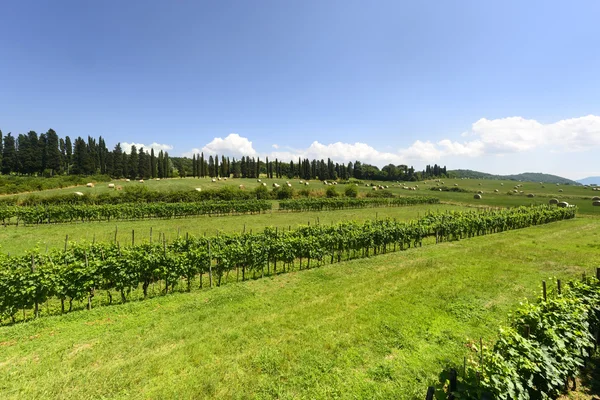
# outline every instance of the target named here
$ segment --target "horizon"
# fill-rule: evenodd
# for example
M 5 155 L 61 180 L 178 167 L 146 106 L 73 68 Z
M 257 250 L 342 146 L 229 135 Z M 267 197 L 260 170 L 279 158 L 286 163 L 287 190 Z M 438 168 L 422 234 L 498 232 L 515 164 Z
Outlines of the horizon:
M 546 2 L 487 4 L 460 2 L 432 6 L 384 1 L 368 7 L 363 2 L 224 2 L 217 4 L 146 2 L 83 4 L 71 0 L 57 4 L 17 3 L 3 6 L 5 24 L 0 28 L 4 62 L 0 66 L 0 127 L 4 135 L 55 130 L 60 137 L 104 137 L 110 150 L 117 143 L 165 150 L 175 157 L 198 153 L 294 160 L 300 158 L 331 159 L 339 163 L 357 160 L 382 167 L 390 163 L 412 165 L 419 171 L 427 164 L 446 165 L 449 170 L 466 169 L 501 175 L 538 171 L 575 180 L 600 175 L 596 154 L 600 146 L 600 115 L 596 98 L 600 85 L 596 78 L 600 57 L 591 51 L 600 28 L 594 21 L 600 5 L 589 0 L 574 3 Z

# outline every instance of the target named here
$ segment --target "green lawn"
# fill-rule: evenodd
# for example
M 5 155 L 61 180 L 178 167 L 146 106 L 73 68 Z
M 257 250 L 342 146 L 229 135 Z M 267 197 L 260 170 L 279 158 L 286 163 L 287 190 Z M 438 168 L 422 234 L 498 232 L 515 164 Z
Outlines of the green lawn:
M 0 399 L 96 399 L 299 398 L 321 399 L 340 398 L 421 398 L 446 361 L 461 362 L 467 340 L 482 337 L 491 341 L 507 313 L 519 302 L 538 293 L 541 280 L 556 276 L 567 279 L 593 272 L 600 264 L 600 218 L 586 217 L 556 223 L 341 263 L 242 283 L 232 283 L 216 289 L 183 293 L 52 317 L 0 328 Z M 214 225 L 225 219 L 213 218 Z

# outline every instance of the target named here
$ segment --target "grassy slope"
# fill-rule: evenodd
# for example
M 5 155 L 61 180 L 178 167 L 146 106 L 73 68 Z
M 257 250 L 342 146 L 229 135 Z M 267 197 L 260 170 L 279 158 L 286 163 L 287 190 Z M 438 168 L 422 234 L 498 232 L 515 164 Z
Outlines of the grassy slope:
M 541 280 L 554 276 L 573 277 L 600 265 L 600 219 L 590 217 L 385 255 L 215 289 L 155 298 L 147 301 L 102 308 L 0 328 L 0 393 L 2 398 L 126 399 L 259 398 L 420 398 L 446 360 L 459 361 L 465 353 L 464 342 L 469 338 L 493 338 L 496 328 L 518 301 L 535 293 Z

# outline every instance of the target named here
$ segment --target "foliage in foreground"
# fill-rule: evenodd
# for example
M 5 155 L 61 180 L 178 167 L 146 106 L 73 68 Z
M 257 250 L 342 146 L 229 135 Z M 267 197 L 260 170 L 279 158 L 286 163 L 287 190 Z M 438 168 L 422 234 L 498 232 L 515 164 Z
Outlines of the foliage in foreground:
M 512 321 L 509 326 L 500 329 L 499 337 L 490 352 L 476 346 L 471 347 L 477 352 L 477 357 L 469 363 L 456 383 L 456 387 L 449 387 L 451 373 L 449 369 L 441 374 L 441 382 L 437 387 L 436 398 L 445 399 L 450 395 L 457 399 L 479 399 L 488 398 L 520 400 L 557 398 L 568 386 L 569 379 L 576 377 L 590 353 L 595 346 L 600 320 L 600 287 L 596 279 L 587 279 L 581 282 L 574 282 L 551 298 L 541 298 L 536 302 L 525 302 L 512 316 Z
M 332 263 L 351 258 L 366 257 L 373 254 L 420 245 L 425 237 L 435 237 L 437 242 L 465 238 L 552 222 L 574 217 L 577 209 L 538 206 L 481 212 L 431 214 L 409 223 L 386 220 L 367 221 L 363 223 L 347 222 L 329 226 L 306 226 L 285 232 L 268 227 L 261 233 L 230 234 L 213 237 L 191 237 L 179 238 L 171 243 L 142 244 L 122 248 L 119 243 L 105 244 L 83 244 L 43 254 L 37 251 L 21 256 L 0 255 L 0 318 L 8 318 L 14 321 L 16 312 L 33 309 L 37 317 L 39 306 L 51 298 L 60 298 L 63 311 L 65 300 L 87 300 L 90 309 L 96 290 L 119 291 L 123 303 L 131 291 L 141 285 L 145 296 L 150 285 L 160 281 L 165 294 L 174 289 L 181 279 L 185 279 L 189 291 L 193 278 L 208 274 L 210 284 L 220 285 L 222 278 L 231 272 L 240 273 L 243 281 L 249 272 L 260 275 L 276 273 L 278 265 L 284 269 L 298 261 L 301 269 L 303 260 L 306 268 L 321 264 L 328 259 Z

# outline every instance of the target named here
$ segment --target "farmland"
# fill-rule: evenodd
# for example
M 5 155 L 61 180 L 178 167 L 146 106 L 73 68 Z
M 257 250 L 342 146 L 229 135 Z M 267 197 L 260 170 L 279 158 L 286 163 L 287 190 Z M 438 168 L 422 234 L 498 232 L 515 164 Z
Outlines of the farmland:
M 136 244 L 149 242 L 151 228 L 156 241 L 160 236 L 169 243 L 185 233 L 200 237 L 223 233 L 260 232 L 271 226 L 283 232 L 296 229 L 299 225 L 326 226 L 351 220 L 361 222 L 379 220 L 414 221 L 428 214 L 546 203 L 554 197 L 579 205 L 578 218 L 440 243 L 430 237 L 419 247 L 346 261 L 346 252 L 336 264 L 320 263 L 315 267 L 243 282 L 231 279 L 222 287 L 161 295 L 159 289 L 145 300 L 83 310 L 0 327 L 0 392 L 4 398 L 405 398 L 421 397 L 447 361 L 458 361 L 466 354 L 465 341 L 475 338 L 493 339 L 497 328 L 520 300 L 538 293 L 540 281 L 591 274 L 600 264 L 600 210 L 591 206 L 592 190 L 576 187 L 493 181 L 444 180 L 444 188 L 459 187 L 467 192 L 428 190 L 439 182 L 416 182 L 417 190 L 401 189 L 405 184 L 380 183 L 397 196 L 437 196 L 443 203 L 439 204 L 324 211 L 281 212 L 277 200 L 268 212 L 251 215 L 204 216 L 133 221 L 44 224 L 28 227 L 6 226 L 0 232 L 3 253 L 20 254 L 35 248 L 61 249 L 68 234 L 71 247 L 85 241 L 116 242 L 129 243 L 135 230 Z M 202 190 L 243 183 L 247 191 L 259 185 L 255 180 L 230 180 L 215 183 L 197 178 L 146 182 L 150 190 Z M 92 188 L 81 187 L 41 192 L 39 197 L 72 191 L 109 192 L 105 183 Z M 311 195 L 324 195 L 324 185 L 311 181 Z M 373 191 L 362 183 L 357 188 L 361 197 Z M 522 184 L 523 194 L 507 194 L 516 184 Z M 297 192 L 308 187 L 291 181 Z M 481 200 L 472 199 L 479 189 L 484 192 Z M 95 299 L 97 305 L 107 302 L 104 297 Z M 134 181 L 122 185 L 143 185 Z M 340 195 L 346 186 L 338 184 Z

